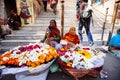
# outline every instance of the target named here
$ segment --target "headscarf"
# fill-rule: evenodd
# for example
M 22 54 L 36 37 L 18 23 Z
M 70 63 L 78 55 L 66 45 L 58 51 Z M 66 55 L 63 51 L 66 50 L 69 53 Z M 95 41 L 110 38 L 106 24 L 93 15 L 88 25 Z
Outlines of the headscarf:
M 81 42 L 80 41 L 78 35 L 76 33 L 76 28 L 75 27 L 71 27 L 68 32 L 69 33 L 67 33 L 63 36 L 63 40 L 64 39 L 75 44 L 79 43 L 78 44 Z M 74 30 L 74 31 L 73 32 L 73 30 Z

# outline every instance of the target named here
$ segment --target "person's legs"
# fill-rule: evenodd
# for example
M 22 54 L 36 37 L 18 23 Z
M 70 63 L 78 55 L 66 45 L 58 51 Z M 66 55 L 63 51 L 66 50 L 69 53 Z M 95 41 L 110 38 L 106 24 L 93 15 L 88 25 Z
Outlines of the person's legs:
M 47 11 L 47 1 L 43 1 L 44 9 L 44 11 Z
M 55 4 L 57 3 L 53 4 L 53 13 L 56 14 L 56 10 L 57 4 Z
M 79 38 L 81 43 L 83 42 L 82 31 L 83 26 L 83 22 L 80 18 L 79 20 L 78 29 Z
M 29 24 L 28 20 L 26 19 L 28 18 L 24 18 L 24 22 L 25 24 Z
M 52 46 L 55 48 L 55 46 L 59 43 L 55 41 L 51 41 L 50 44 Z
M 93 45 L 94 44 L 92 35 L 90 29 L 90 18 L 85 21 L 85 26 L 86 34 L 88 39 L 89 45 Z

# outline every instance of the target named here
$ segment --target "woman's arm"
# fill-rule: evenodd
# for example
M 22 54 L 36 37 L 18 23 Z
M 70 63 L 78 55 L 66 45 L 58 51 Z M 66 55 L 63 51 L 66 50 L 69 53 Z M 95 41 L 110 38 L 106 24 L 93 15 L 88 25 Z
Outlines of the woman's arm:
M 59 36 L 57 36 L 53 39 L 56 41 L 60 40 L 62 38 Z

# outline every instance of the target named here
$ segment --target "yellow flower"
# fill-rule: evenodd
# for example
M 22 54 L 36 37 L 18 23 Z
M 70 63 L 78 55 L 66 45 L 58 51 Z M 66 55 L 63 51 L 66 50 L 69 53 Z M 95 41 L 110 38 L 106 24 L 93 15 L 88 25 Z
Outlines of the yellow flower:
M 72 63 L 71 62 L 67 62 L 66 65 L 70 67 L 71 67 Z
M 91 52 L 89 52 L 86 50 L 78 50 L 77 53 L 82 54 L 85 58 L 89 59 L 92 58 L 92 57 L 90 53 Z

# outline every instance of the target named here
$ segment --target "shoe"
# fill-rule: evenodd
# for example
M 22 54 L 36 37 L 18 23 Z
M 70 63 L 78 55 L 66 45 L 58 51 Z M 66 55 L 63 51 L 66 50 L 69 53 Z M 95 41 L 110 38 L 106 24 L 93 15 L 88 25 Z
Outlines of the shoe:
M 89 44 L 89 46 L 91 47 L 95 44 L 93 43 Z
M 26 23 L 24 24 L 28 24 L 30 23 Z

